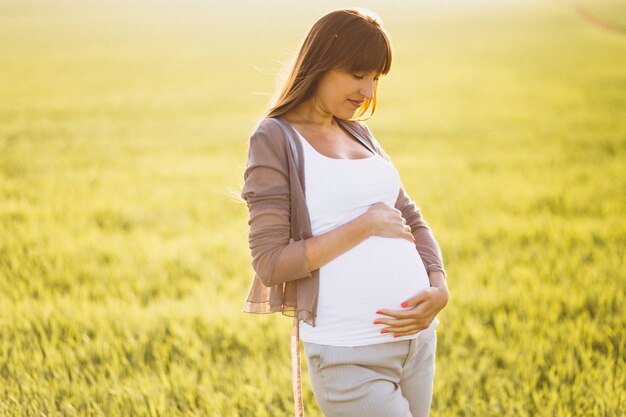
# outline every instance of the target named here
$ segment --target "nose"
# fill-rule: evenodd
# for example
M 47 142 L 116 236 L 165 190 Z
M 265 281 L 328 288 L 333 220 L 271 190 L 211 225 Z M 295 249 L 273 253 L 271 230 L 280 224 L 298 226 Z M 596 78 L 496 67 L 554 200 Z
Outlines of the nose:
M 362 87 L 359 92 L 365 99 L 370 100 L 373 98 L 374 90 L 375 90 L 376 82 L 375 80 L 364 80 L 365 86 Z

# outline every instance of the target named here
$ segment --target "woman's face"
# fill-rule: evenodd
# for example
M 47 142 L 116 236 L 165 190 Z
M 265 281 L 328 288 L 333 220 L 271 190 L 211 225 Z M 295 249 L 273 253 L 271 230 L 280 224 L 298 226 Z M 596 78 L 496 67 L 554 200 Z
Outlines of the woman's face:
M 378 76 L 374 71 L 368 73 L 364 72 L 351 73 L 341 70 L 334 69 L 328 71 L 322 78 L 319 83 L 316 90 L 316 105 L 321 107 L 322 111 L 332 114 L 341 119 L 348 119 L 354 116 L 364 99 L 372 100 Z

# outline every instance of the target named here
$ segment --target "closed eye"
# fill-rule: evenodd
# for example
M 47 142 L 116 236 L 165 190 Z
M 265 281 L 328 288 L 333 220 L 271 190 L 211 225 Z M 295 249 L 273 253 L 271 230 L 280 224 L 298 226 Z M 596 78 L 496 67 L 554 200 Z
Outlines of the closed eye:
M 364 76 L 359 76 L 355 74 L 352 75 L 357 79 L 359 79 L 359 80 L 364 78 Z M 375 77 L 374 79 L 376 82 L 379 78 L 380 77 Z

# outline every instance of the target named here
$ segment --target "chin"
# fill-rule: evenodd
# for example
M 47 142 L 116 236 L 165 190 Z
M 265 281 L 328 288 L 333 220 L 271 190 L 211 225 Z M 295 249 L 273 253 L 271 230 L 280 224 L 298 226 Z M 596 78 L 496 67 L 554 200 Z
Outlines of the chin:
M 358 109 L 354 109 L 354 110 L 346 112 L 344 116 L 341 117 L 344 119 L 349 119 L 355 117 L 355 116 L 357 113 Z

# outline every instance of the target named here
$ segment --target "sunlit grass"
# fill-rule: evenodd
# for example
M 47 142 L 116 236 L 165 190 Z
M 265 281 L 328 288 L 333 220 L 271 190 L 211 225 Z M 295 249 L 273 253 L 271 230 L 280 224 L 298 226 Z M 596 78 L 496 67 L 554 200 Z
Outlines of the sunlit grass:
M 325 11 L 342 6 L 327 2 L 315 9 L 276 8 L 276 26 L 258 9 L 241 10 L 188 3 L 180 6 L 64 3 L 0 7 L 0 416 L 289 416 L 292 412 L 289 349 L 290 320 L 279 315 L 255 316 L 240 312 L 252 277 L 247 241 L 247 207 L 233 197 L 242 183 L 249 134 L 273 90 L 275 74 L 311 24 Z M 399 169 L 404 185 L 423 212 L 440 243 L 449 274 L 450 304 L 440 315 L 433 416 L 618 416 L 626 406 L 626 283 L 624 277 L 626 250 L 626 116 L 626 38 L 590 26 L 568 9 L 549 2 L 475 4 L 428 2 L 404 8 L 392 4 L 368 5 L 383 18 L 396 48 L 391 74 L 380 82 L 378 113 L 367 123 Z M 320 416 L 304 369 L 306 415 Z

